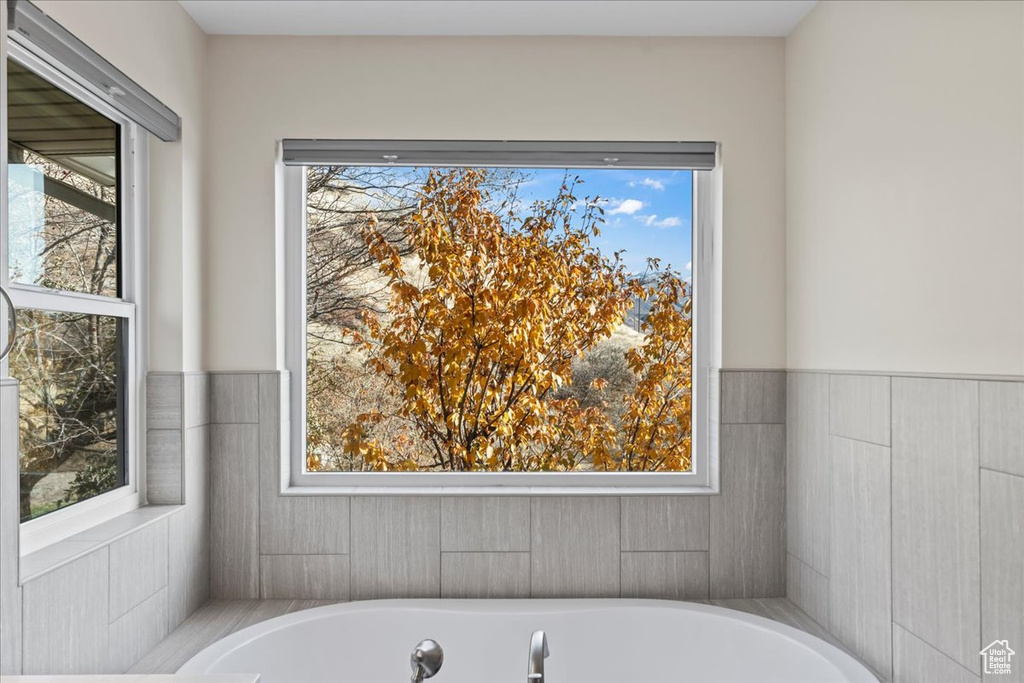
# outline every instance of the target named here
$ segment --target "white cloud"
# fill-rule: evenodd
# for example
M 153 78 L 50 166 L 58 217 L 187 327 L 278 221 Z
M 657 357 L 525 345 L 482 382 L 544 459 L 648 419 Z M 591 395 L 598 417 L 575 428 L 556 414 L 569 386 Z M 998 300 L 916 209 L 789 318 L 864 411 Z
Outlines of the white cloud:
M 688 271 L 692 271 L 692 260 L 691 262 L 687 262 L 686 267 L 685 269 Z
M 634 199 L 624 199 L 617 203 L 617 205 L 607 213 L 612 215 L 617 214 L 622 214 L 633 215 L 642 209 L 644 205 L 641 201 Z
M 655 179 L 645 177 L 642 181 L 632 181 L 628 183 L 630 187 L 642 186 L 651 188 L 660 191 L 665 189 L 664 183 Z
M 636 216 L 637 220 L 642 220 L 646 226 L 651 227 L 664 228 L 679 227 L 682 223 L 680 218 L 672 216 L 659 220 L 657 213 L 645 216 Z
M 576 200 L 569 208 L 570 211 L 576 211 L 585 208 L 603 207 L 609 205 L 609 200 L 600 197 L 592 199 L 589 198 Z M 614 211 L 609 213 L 615 213 Z

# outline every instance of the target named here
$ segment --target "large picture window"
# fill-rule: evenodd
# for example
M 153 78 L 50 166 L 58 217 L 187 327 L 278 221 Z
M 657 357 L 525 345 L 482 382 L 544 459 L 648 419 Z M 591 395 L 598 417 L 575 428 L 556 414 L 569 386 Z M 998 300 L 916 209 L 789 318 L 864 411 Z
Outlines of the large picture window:
M 129 159 L 134 143 L 132 124 L 34 56 L 13 48 L 7 63 L 6 109 L 8 118 L 7 205 L 5 284 L 17 309 L 18 337 L 8 360 L 8 374 L 20 383 L 20 517 L 26 523 L 82 501 L 136 492 L 129 429 L 134 415 L 135 317 L 131 239 L 131 176 Z
M 618 485 L 601 475 L 694 475 L 699 468 L 696 445 L 698 388 L 706 379 L 706 362 L 698 362 L 695 309 L 695 171 L 689 169 L 500 165 L 403 165 L 393 164 L 312 164 L 289 170 L 300 172 L 303 236 L 298 262 L 301 316 L 293 400 L 301 403 L 292 415 L 300 430 L 291 484 L 454 485 L 532 486 L 587 474 L 589 486 Z

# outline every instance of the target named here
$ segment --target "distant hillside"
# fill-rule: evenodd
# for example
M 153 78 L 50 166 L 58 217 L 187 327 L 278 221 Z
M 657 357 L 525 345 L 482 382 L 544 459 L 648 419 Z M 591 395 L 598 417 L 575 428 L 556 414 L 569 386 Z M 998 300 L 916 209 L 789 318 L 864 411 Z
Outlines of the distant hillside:
M 623 322 L 623 325 L 635 331 L 640 332 L 643 323 L 649 314 L 652 304 L 652 300 L 636 297 L 633 302 Z M 653 278 L 649 275 L 645 279 L 648 283 Z M 688 299 L 681 303 L 685 304 Z

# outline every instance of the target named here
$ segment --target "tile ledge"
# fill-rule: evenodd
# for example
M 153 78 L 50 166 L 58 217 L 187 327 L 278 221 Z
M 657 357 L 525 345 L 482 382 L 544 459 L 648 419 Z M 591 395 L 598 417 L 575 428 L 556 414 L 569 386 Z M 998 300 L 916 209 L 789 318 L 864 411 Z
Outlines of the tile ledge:
M 785 373 L 789 371 L 785 368 L 746 367 L 720 367 L 718 368 L 710 368 L 720 373 Z
M 261 677 L 256 674 L 196 675 L 155 674 L 126 674 L 122 675 L 59 675 L 3 676 L 3 683 L 258 683 Z
M 19 569 L 19 585 L 24 585 L 38 578 L 146 527 L 185 509 L 185 505 L 146 505 L 124 513 L 102 523 L 73 535 L 20 558 Z M 4 683 L 8 683 L 6 676 Z
M 175 377 L 182 376 L 190 376 L 207 375 L 211 374 L 211 371 L 193 370 L 180 370 L 176 371 L 172 370 L 151 370 L 146 373 L 147 376 L 171 376 Z
M 987 382 L 1024 382 L 1024 375 L 998 374 L 924 372 L 902 371 L 850 370 L 798 368 L 790 368 L 784 371 L 790 374 L 850 375 L 855 376 L 875 376 L 897 378 L 947 380 L 961 380 Z

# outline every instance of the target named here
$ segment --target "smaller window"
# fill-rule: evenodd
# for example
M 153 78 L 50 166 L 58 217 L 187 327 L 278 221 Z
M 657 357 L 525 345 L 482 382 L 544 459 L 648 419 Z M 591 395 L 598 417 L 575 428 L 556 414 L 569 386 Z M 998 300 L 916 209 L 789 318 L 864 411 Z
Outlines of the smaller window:
M 18 335 L 8 361 L 8 374 L 20 383 L 20 518 L 24 523 L 79 502 L 116 492 L 134 494 L 129 455 L 129 427 L 134 404 L 133 385 L 135 313 L 132 287 L 123 276 L 130 266 L 124 201 L 126 171 L 122 151 L 129 142 L 131 125 L 71 81 L 13 45 L 7 64 L 8 83 L 6 101 L 8 124 L 7 192 L 8 224 L 1 234 L 7 255 L 4 283 L 18 311 Z

